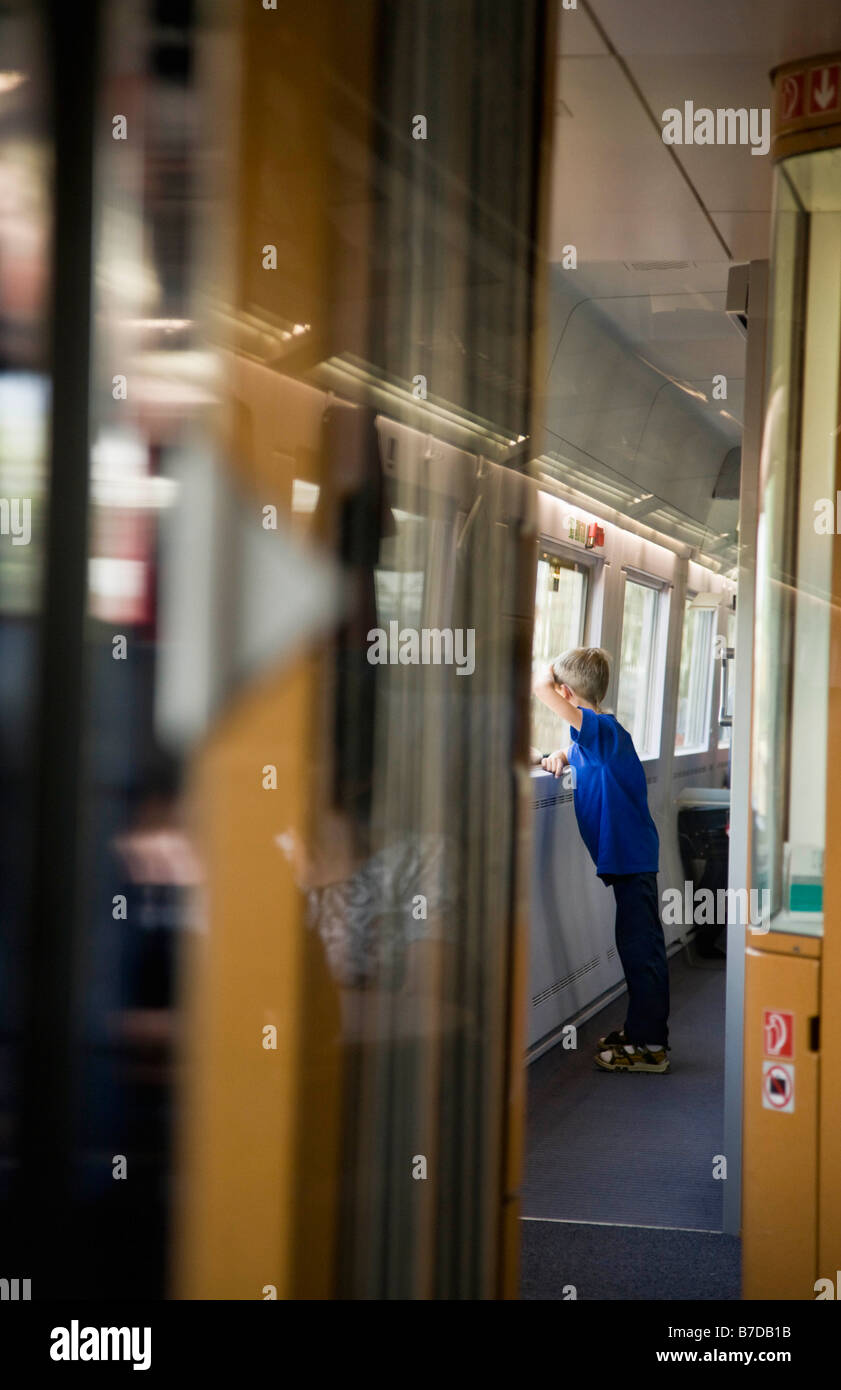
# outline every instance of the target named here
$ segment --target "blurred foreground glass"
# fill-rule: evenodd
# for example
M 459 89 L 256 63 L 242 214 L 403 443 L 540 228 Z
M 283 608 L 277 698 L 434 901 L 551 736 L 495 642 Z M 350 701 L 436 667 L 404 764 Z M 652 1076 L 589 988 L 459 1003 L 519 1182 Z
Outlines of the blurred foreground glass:
M 79 515 L 67 534 L 52 530 L 49 575 L 76 574 L 79 599 L 49 590 L 70 642 L 82 724 L 55 725 L 54 748 L 72 748 L 51 844 L 71 833 L 66 896 L 41 895 L 41 935 L 63 949 L 32 973 L 61 1002 L 66 1054 L 50 1059 L 50 1104 L 64 1119 L 61 1191 L 44 1198 L 49 1143 L 33 1168 L 33 1212 L 39 1223 L 38 1290 L 122 1297 L 487 1297 L 515 1288 L 522 1103 L 523 936 L 536 486 L 521 473 L 531 421 L 541 249 L 541 152 L 552 123 L 547 83 L 556 52 L 549 7 L 538 0 L 435 3 L 184 6 L 179 0 L 120 0 L 83 9 L 92 37 L 103 20 L 92 157 L 82 130 L 80 188 L 93 173 L 92 219 L 82 193 L 61 203 L 93 253 L 92 317 L 89 390 L 68 391 L 67 356 L 54 375 L 74 453 L 66 490 Z M 0 709 L 4 742 L 4 1019 L 3 1135 L 15 1140 L 15 987 L 30 834 L 27 795 L 49 392 L 41 358 L 50 210 L 32 25 L 2 20 L 26 80 L 0 91 L 1 464 L 5 490 L 29 498 L 27 545 L 0 536 Z M 61 331 L 84 362 L 88 326 L 69 317 Z M 56 92 L 72 86 L 71 56 L 58 46 Z M 32 1136 L 42 1134 L 37 1085 L 31 1094 Z
M 0 420 L 0 1189 L 7 1261 L 15 1248 L 10 1232 L 21 1162 L 22 1042 L 25 1024 L 29 940 L 26 929 L 35 832 L 36 699 L 39 669 L 48 471 L 50 385 L 48 375 L 51 211 L 49 138 L 45 110 L 47 75 L 43 49 L 44 38 L 36 5 L 5 4 L 0 20 Z M 33 1269 L 25 1265 L 2 1272 L 12 1277 L 30 1277 Z
M 188 746 L 206 915 L 192 968 L 182 1222 L 176 1289 L 191 1296 L 259 1297 L 264 1284 L 281 1296 L 484 1298 L 511 1284 L 515 1231 L 523 978 L 515 944 L 524 888 L 517 848 L 524 829 L 535 549 L 534 485 L 506 463 L 529 432 L 545 54 L 553 52 L 543 4 L 314 5 L 288 12 L 244 12 L 222 172 L 236 192 L 203 284 L 203 318 L 225 366 L 212 498 L 201 501 L 204 473 L 196 457 L 182 465 L 180 503 L 170 514 L 161 559 L 164 649 L 156 702 L 159 719 Z M 202 555 L 195 532 L 202 515 L 221 549 Z M 198 637 L 187 611 L 202 613 Z

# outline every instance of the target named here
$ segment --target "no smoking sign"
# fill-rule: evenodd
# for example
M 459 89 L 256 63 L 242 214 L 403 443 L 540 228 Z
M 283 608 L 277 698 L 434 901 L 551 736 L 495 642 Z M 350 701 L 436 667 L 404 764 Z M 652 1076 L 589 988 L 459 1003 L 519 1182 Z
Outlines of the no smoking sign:
M 790 1063 L 763 1061 L 762 1102 L 763 1108 L 775 1110 L 781 1113 L 793 1113 L 795 1109 L 795 1094 L 794 1065 Z

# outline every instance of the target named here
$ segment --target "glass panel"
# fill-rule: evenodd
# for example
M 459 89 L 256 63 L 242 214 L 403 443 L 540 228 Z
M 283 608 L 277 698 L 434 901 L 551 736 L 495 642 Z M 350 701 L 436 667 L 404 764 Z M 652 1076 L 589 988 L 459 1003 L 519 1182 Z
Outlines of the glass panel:
M 832 541 L 835 528 L 834 478 L 838 409 L 839 325 L 841 318 L 841 152 L 829 149 L 789 159 L 776 173 L 767 404 L 761 464 L 757 564 L 756 670 L 753 756 L 754 884 L 771 894 L 772 929 L 819 932 L 821 925 L 826 786 L 825 760 L 818 752 L 826 746 Z
M 192 1076 L 194 1148 L 180 1191 L 187 1197 L 186 1297 L 248 1297 L 266 1281 L 265 1241 L 282 1242 L 281 1296 L 494 1298 L 503 1283 L 499 1220 L 517 1164 L 502 1162 L 508 1112 L 523 1058 L 513 1039 L 514 933 L 523 888 L 517 842 L 526 822 L 527 672 L 534 590 L 533 484 L 504 463 L 528 433 L 534 340 L 534 232 L 540 167 L 521 156 L 539 135 L 546 7 L 529 3 L 352 6 L 329 4 L 242 10 L 242 65 L 228 83 L 235 106 L 217 168 L 242 194 L 221 199 L 195 309 L 213 345 L 207 380 L 225 418 L 215 462 L 179 438 L 165 463 L 197 484 L 198 506 L 182 485 L 162 526 L 155 645 L 156 719 L 180 717 L 204 679 L 211 689 L 188 742 L 190 781 L 200 787 L 201 902 L 209 952 L 194 1024 L 213 1085 Z M 233 1264 L 189 1257 L 229 1237 L 217 1193 L 242 1190 Z M 240 1019 L 277 1024 L 277 1066 L 257 1067 Z M 260 768 L 277 766 L 277 789 L 261 790 Z M 222 489 L 238 497 L 243 526 L 221 502 Z M 199 660 L 188 660 L 197 634 L 209 634 Z M 276 530 L 260 521 L 268 502 L 277 506 Z M 289 1212 L 290 1221 L 270 1226 L 265 1211 Z M 250 650 L 241 639 L 251 627 L 264 640 Z M 153 168 L 131 188 L 156 187 Z M 277 264 L 258 253 L 269 242 Z
M 661 599 L 660 591 L 626 578 L 624 597 L 622 637 L 617 700 L 617 719 L 630 732 L 639 757 L 655 756 L 659 750 L 659 728 L 655 731 L 655 712 L 653 704 L 654 670 L 658 653 L 658 612 Z
M 582 640 L 587 588 L 587 573 L 580 566 L 543 549 L 538 559 L 532 668 L 534 676 L 566 649 L 578 645 Z M 532 702 L 532 745 L 545 753 L 568 745 L 569 739 L 569 726 L 533 697 Z
M 35 835 L 36 723 L 46 538 L 50 385 L 48 366 L 52 154 L 45 124 L 45 42 L 34 4 L 5 4 L 0 18 L 3 87 L 0 97 L 0 751 L 0 1218 L 4 1234 L 4 1277 L 31 1274 L 33 1238 L 31 1227 L 22 1233 L 20 1253 L 15 1248 L 14 1230 L 22 1163 L 22 1047 L 27 1005 L 26 973 L 28 960 L 27 913 Z
M 44 379 L 49 246 L 58 265 L 76 260 L 85 292 L 63 322 L 86 390 L 52 393 L 77 431 L 66 447 L 89 471 L 61 470 L 79 514 L 52 530 L 51 557 L 65 549 L 87 587 L 60 617 L 85 646 L 71 673 L 84 683 L 73 777 L 55 774 L 61 801 L 79 806 L 68 826 L 81 888 L 52 919 L 68 956 L 45 970 L 66 1010 L 53 1037 L 47 998 L 37 1056 L 54 1051 L 52 1103 L 36 1201 L 50 1258 L 2 1270 L 81 1297 L 120 1296 L 234 1298 L 493 1298 L 512 1288 L 520 1162 L 511 1124 L 522 1094 L 518 933 L 525 928 L 528 694 L 534 575 L 534 487 L 510 452 L 532 429 L 541 161 L 522 157 L 550 136 L 548 8 L 537 0 L 429 5 L 196 6 L 181 4 L 82 6 L 82 52 L 98 55 L 98 79 L 80 84 L 98 109 L 94 128 L 44 91 L 41 54 L 52 51 L 66 94 L 80 61 L 72 45 L 51 49 L 13 0 L 0 17 L 5 82 L 0 115 L 0 487 L 31 502 L 31 544 L 0 535 L 0 715 L 3 743 L 0 1018 L 0 1183 L 13 1171 L 17 1131 L 16 1029 L 25 998 L 24 908 L 30 874 L 33 746 L 49 388 Z M 65 191 L 33 112 L 79 131 L 78 172 L 79 241 L 51 237 L 50 187 Z M 398 659 L 372 662 L 371 629 L 397 626 Z M 44 1108 L 45 1089 L 28 1088 L 28 1111 Z
M 714 670 L 712 646 L 714 619 L 713 611 L 692 607 L 692 600 L 687 600 L 685 605 L 680 664 L 675 748 L 679 754 L 706 750 L 709 742 L 710 707 Z
M 152 10 L 119 1 L 104 16 L 100 101 L 110 114 L 99 124 L 93 159 L 94 255 L 87 592 L 83 877 L 85 930 L 81 947 L 79 999 L 80 1073 L 76 1184 L 98 1242 L 102 1266 L 86 1273 L 92 1287 L 104 1297 L 114 1249 L 131 1248 L 131 1289 L 164 1296 L 170 1214 L 174 1039 L 179 1018 L 178 962 L 188 929 L 196 922 L 192 894 L 201 872 L 186 815 L 180 750 L 172 747 L 156 716 L 156 683 L 160 677 L 162 608 L 170 602 L 169 578 L 159 569 L 163 533 L 176 509 L 189 504 L 172 474 L 174 459 L 202 414 L 209 364 L 189 310 L 194 230 L 192 196 L 197 160 L 193 29 L 186 9 L 158 30 Z M 119 1184 L 102 1154 L 123 1154 L 129 1182 Z M 128 139 L 112 138 L 111 110 L 127 118 Z M 123 1186 L 122 1201 L 114 1202 L 114 1188 Z M 173 645 L 185 638 L 168 630 Z M 117 91 L 120 104 L 105 105 Z

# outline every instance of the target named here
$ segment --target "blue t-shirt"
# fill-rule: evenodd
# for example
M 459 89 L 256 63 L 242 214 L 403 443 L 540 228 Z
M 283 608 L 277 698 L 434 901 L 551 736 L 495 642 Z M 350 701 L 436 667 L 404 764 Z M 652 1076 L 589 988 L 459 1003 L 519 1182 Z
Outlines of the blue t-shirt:
M 570 729 L 569 763 L 575 770 L 574 806 L 581 835 L 600 875 L 657 872 L 659 867 L 659 837 L 648 807 L 645 773 L 630 736 L 613 715 L 583 709 L 581 730 Z

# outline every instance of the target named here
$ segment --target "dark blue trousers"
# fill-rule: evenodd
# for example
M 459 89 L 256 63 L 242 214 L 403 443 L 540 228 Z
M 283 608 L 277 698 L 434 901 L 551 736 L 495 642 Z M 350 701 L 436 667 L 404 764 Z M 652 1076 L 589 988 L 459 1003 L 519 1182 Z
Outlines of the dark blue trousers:
M 664 935 L 660 919 L 656 872 L 622 875 L 602 875 L 603 881 L 613 887 L 616 903 L 616 944 L 628 987 L 628 1007 L 624 1029 L 629 1043 L 668 1043 L 669 979 Z

